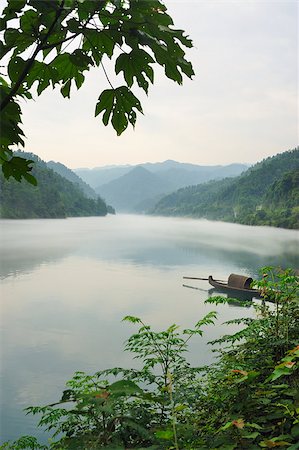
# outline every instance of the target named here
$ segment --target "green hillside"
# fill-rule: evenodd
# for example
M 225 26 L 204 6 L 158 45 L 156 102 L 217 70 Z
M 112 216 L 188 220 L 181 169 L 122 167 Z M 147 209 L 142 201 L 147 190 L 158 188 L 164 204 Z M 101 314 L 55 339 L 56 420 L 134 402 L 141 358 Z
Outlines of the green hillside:
M 70 169 L 61 163 L 52 161 L 50 161 L 46 163 L 48 168 L 52 169 L 52 170 L 73 183 L 78 185 L 78 187 L 82 190 L 86 197 L 96 199 L 98 196 L 92 188 L 85 182 L 74 172 Z
M 117 210 L 123 212 L 136 213 L 143 213 L 154 207 L 155 204 L 166 195 L 179 189 L 188 186 L 198 184 L 217 179 L 222 179 L 228 176 L 236 176 L 240 174 L 249 167 L 243 164 L 233 164 L 226 166 L 202 166 L 169 160 L 156 163 L 146 163 L 135 166 L 130 166 L 106 167 L 90 170 L 84 170 L 80 169 L 75 171 L 87 182 L 97 173 L 98 175 L 98 185 L 94 190 L 108 202 L 114 205 Z M 108 183 L 102 183 L 105 179 L 111 180 Z
M 252 167 L 238 177 L 215 181 L 200 185 L 185 188 L 163 198 L 150 213 L 164 215 L 199 217 L 214 220 L 220 220 L 255 225 L 266 225 L 289 228 L 299 228 L 299 196 L 298 192 L 299 154 L 299 149 L 297 148 L 266 159 Z
M 11 178 L 7 180 L 0 173 L 0 218 L 57 218 L 85 216 L 105 216 L 107 213 L 107 207 L 104 201 L 100 198 L 95 199 L 87 198 L 79 187 L 48 168 L 46 164 L 35 155 L 28 153 L 20 152 L 20 155 L 27 158 L 35 161 L 34 167 L 31 173 L 38 179 L 38 186 L 32 186 L 24 180 L 20 183 Z

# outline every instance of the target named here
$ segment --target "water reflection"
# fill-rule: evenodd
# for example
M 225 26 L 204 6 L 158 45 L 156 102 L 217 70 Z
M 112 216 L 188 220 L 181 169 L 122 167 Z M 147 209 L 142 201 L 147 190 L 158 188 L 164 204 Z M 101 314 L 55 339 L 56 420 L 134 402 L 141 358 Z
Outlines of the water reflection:
M 208 282 L 203 281 L 196 284 L 198 291 L 182 287 L 183 275 L 206 277 L 210 274 L 225 280 L 229 273 L 242 273 L 256 277 L 258 267 L 270 264 L 298 266 L 298 235 L 294 231 L 246 227 L 202 221 L 135 216 L 113 216 L 105 218 L 52 220 L 1 221 L 1 339 L 2 400 L 1 439 L 13 439 L 20 435 L 34 433 L 34 420 L 21 412 L 28 404 L 42 404 L 55 401 L 61 393 L 65 381 L 77 370 L 92 372 L 108 367 L 121 366 L 129 367 L 136 364 L 129 355 L 123 352 L 123 341 L 135 330 L 133 326 L 121 323 L 121 319 L 128 314 L 140 316 L 157 330 L 175 323 L 188 328 L 209 311 L 217 309 L 219 316 L 217 326 L 207 328 L 203 339 L 196 339 L 191 343 L 190 362 L 196 366 L 212 361 L 212 353 L 206 344 L 228 330 L 221 324 L 227 320 L 253 314 L 250 309 L 244 310 L 241 305 L 232 308 L 228 305 L 210 305 L 203 303 L 211 293 Z
M 291 230 L 282 230 L 266 227 L 252 227 L 201 220 L 193 220 L 121 215 L 102 218 L 80 218 L 48 220 L 21 220 L 17 221 L 5 220 L 0 221 L 1 235 L 1 262 L 0 275 L 3 279 L 9 275 L 15 275 L 33 270 L 41 264 L 48 264 L 73 254 L 83 257 L 90 257 L 104 261 L 124 261 L 137 265 L 170 266 L 187 264 L 205 268 L 207 272 L 218 262 L 218 266 L 232 265 L 247 271 L 250 275 L 256 273 L 256 268 L 267 264 L 297 267 L 299 263 L 298 250 L 298 232 Z
M 209 298 L 216 297 L 220 296 L 228 299 L 227 301 L 227 305 L 231 307 L 246 307 L 248 308 L 253 305 L 253 301 L 256 300 L 255 296 L 249 293 L 244 293 L 240 292 L 236 295 L 232 291 L 231 295 L 229 295 L 222 290 L 218 290 L 215 288 L 208 289 L 197 288 L 199 287 L 183 284 L 182 286 L 189 289 L 198 290 L 202 292 L 206 292 Z

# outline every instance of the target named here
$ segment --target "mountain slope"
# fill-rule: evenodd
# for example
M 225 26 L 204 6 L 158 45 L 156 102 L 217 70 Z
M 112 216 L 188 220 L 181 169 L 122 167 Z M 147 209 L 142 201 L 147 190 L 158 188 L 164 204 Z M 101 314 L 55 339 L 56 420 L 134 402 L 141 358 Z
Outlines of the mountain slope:
M 80 178 L 95 190 L 100 186 L 118 178 L 123 175 L 129 172 L 134 166 L 124 165 L 126 166 L 109 166 L 99 167 L 91 169 L 84 168 L 78 169 L 73 170 Z
M 186 163 L 182 163 L 171 160 L 158 163 L 146 163 L 141 166 L 152 172 L 164 177 L 173 183 L 175 183 L 177 188 L 195 184 L 199 184 L 208 181 L 216 179 L 221 179 L 225 177 L 232 177 L 240 175 L 244 171 L 248 169 L 248 165 L 236 163 L 224 166 L 222 165 L 205 166 Z
M 114 205 L 119 211 L 134 212 L 143 212 L 151 208 L 166 194 L 174 191 L 179 188 L 205 182 L 212 179 L 220 179 L 229 176 L 237 176 L 249 167 L 242 164 L 233 164 L 226 166 L 201 166 L 168 160 L 163 162 L 155 163 L 147 163 L 136 166 L 125 166 L 96 168 L 92 170 L 88 169 L 79 169 L 75 171 L 87 182 L 92 178 L 93 186 L 98 180 L 98 185 L 95 189 L 96 192 Z M 138 177 L 135 173 L 136 168 L 146 170 L 146 175 Z M 102 183 L 105 180 L 109 180 L 109 182 Z
M 86 197 L 96 199 L 97 195 L 93 189 L 85 182 L 73 171 L 61 163 L 52 161 L 49 161 L 46 163 L 49 168 L 63 177 L 75 184 L 82 190 Z
M 96 200 L 88 198 L 84 195 L 80 188 L 56 173 L 51 169 L 47 167 L 46 163 L 33 154 L 20 152 L 14 154 L 22 156 L 35 161 L 32 173 L 38 180 L 38 186 L 32 186 L 24 180 L 20 183 L 11 178 L 7 181 L 0 173 L 0 218 L 61 218 L 75 216 L 103 216 L 107 214 L 107 207 L 104 201 L 100 197 Z
M 244 164 L 232 164 L 225 166 L 218 165 L 214 166 L 204 166 L 168 160 L 167 161 L 154 163 L 144 163 L 137 166 L 123 165 L 125 166 L 107 166 L 91 169 L 74 169 L 73 171 L 88 184 L 99 193 L 101 186 L 110 182 L 130 172 L 135 167 L 143 167 L 148 171 L 159 176 L 172 185 L 173 190 L 183 187 L 201 183 L 214 179 L 220 179 L 231 176 L 238 176 L 249 167 Z
M 247 224 L 264 224 L 294 228 L 298 228 L 298 197 L 294 193 L 296 177 L 299 170 L 299 148 L 292 150 L 267 159 L 255 165 L 238 177 L 217 181 L 182 189 L 162 199 L 151 212 L 155 214 L 200 217 L 217 220 L 222 220 Z M 284 188 L 284 196 L 282 201 L 278 202 L 274 199 L 269 201 L 276 185 L 277 194 Z M 290 199 L 288 205 L 286 199 Z M 296 174 L 291 174 L 294 170 Z
M 107 202 L 113 204 L 117 211 L 128 212 L 132 212 L 136 210 L 140 204 L 150 198 L 160 196 L 172 190 L 172 186 L 161 178 L 140 166 L 136 166 L 128 173 L 105 185 L 99 187 L 98 191 L 105 200 Z

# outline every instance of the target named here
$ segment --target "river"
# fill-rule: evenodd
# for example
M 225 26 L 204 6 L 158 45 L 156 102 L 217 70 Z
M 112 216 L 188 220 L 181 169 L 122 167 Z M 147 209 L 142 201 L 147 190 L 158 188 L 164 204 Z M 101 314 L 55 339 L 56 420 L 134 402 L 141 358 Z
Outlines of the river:
M 230 273 L 247 274 L 257 278 L 259 268 L 266 265 L 299 268 L 298 231 L 261 227 L 253 227 L 202 220 L 123 215 L 95 218 L 76 218 L 48 220 L 0 220 L 1 236 L 1 398 L 1 442 L 29 433 L 45 439 L 46 435 L 35 429 L 36 418 L 24 415 L 23 408 L 29 405 L 41 405 L 54 402 L 59 398 L 65 383 L 77 369 L 91 373 L 100 369 L 117 366 L 129 367 L 137 364 L 128 353 L 123 351 L 123 343 L 135 329 L 134 325 L 120 322 L 125 315 L 137 315 L 158 330 L 173 323 L 189 328 L 206 313 L 216 308 L 203 302 L 209 295 L 209 284 L 204 281 L 188 282 L 200 290 L 189 289 L 183 286 L 183 275 L 205 277 L 212 273 L 217 279 L 226 279 Z M 217 308 L 219 314 L 217 325 L 207 328 L 203 338 L 195 338 L 190 346 L 190 362 L 196 366 L 212 361 L 212 352 L 206 342 L 234 329 L 222 324 L 226 320 L 253 314 L 251 309 L 224 305 Z

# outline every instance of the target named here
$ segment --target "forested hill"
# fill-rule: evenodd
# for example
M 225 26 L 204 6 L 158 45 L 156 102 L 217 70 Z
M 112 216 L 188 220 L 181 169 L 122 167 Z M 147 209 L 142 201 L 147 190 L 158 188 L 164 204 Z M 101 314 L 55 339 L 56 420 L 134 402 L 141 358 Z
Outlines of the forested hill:
M 20 156 L 36 161 L 32 173 L 38 179 L 38 186 L 33 186 L 24 180 L 20 183 L 11 178 L 8 180 L 4 179 L 2 171 L 0 175 L 0 218 L 57 218 L 87 216 L 105 216 L 107 213 L 107 206 L 103 200 L 99 197 L 96 199 L 87 198 L 79 186 L 75 184 L 48 168 L 46 163 L 33 154 L 29 153 L 20 152 Z M 17 152 L 14 156 L 18 156 Z
M 210 180 L 221 179 L 230 176 L 235 176 L 239 175 L 249 167 L 245 165 L 236 163 L 225 166 L 216 165 L 214 166 L 203 166 L 179 162 L 171 160 L 154 163 L 145 163 L 133 166 L 128 165 L 122 166 L 108 166 L 100 168 L 88 169 L 74 169 L 79 176 L 93 187 L 97 193 L 103 197 L 107 202 L 112 204 L 119 212 L 136 213 L 143 213 L 154 206 L 164 196 L 181 188 L 192 185 L 206 182 Z
M 299 147 L 266 159 L 258 163 L 236 178 L 228 178 L 182 189 L 163 198 L 150 213 L 160 215 L 200 217 L 215 220 L 220 220 L 253 225 L 267 225 L 288 228 L 299 228 Z
M 67 167 L 61 163 L 52 161 L 50 161 L 46 163 L 48 168 L 52 169 L 52 170 L 73 183 L 78 185 L 78 186 L 84 193 L 86 197 L 96 199 L 98 196 L 94 190 L 85 182 L 74 172 Z

